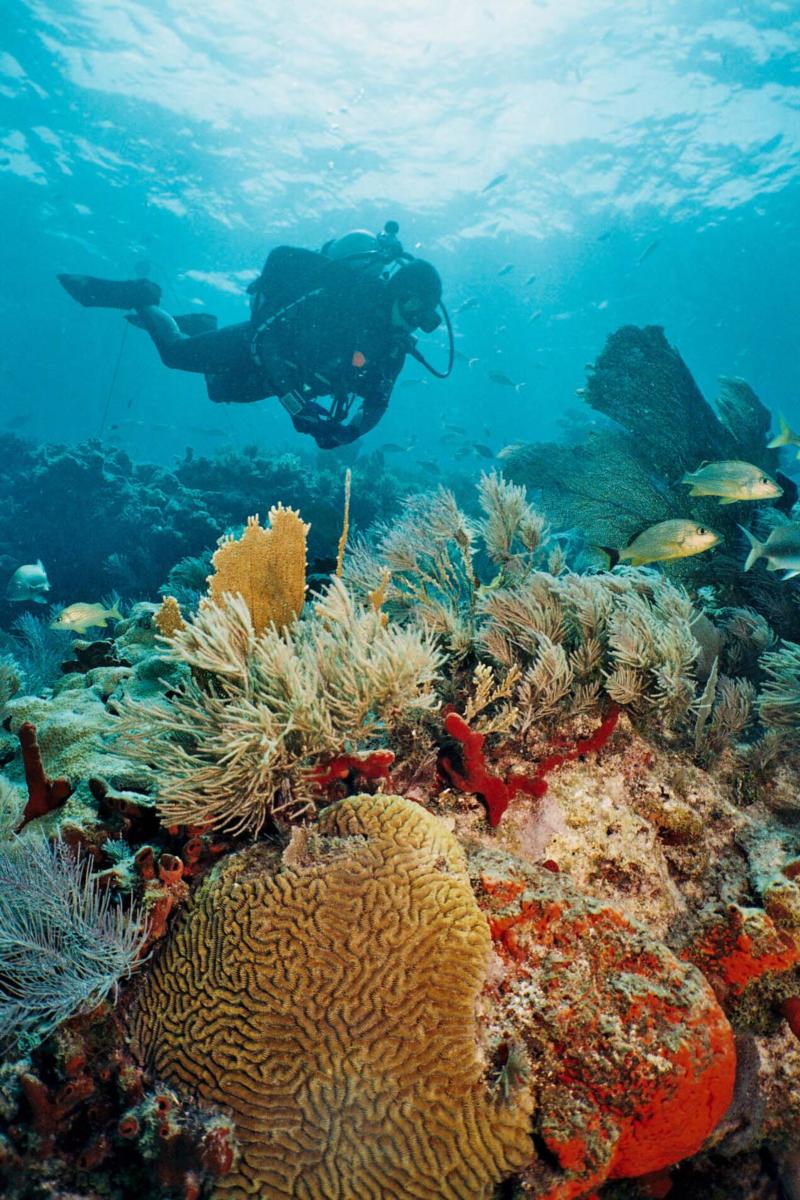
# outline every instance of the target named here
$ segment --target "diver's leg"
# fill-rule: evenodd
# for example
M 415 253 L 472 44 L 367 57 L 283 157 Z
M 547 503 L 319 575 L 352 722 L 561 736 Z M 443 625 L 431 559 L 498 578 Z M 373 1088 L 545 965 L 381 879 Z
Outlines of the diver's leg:
M 156 305 L 160 303 L 162 289 L 155 283 L 146 279 L 124 280 L 108 280 L 85 275 L 60 274 L 56 277 L 71 297 L 85 307 L 105 307 L 123 309 L 130 309 L 146 305 Z
M 139 308 L 131 319 L 132 323 L 145 329 L 150 335 L 164 364 L 173 369 L 205 374 L 249 369 L 252 365 L 250 343 L 252 334 L 250 322 L 230 326 L 208 333 L 189 336 L 183 333 L 173 317 L 164 310 L 153 306 Z

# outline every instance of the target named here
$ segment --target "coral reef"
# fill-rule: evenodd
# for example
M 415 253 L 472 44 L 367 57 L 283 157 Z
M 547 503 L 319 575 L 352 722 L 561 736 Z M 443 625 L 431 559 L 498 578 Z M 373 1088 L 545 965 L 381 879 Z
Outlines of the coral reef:
M 10 569 L 40 556 L 47 568 L 55 601 L 94 600 L 115 587 L 130 599 L 153 599 L 178 560 L 212 551 L 221 532 L 240 527 L 248 513 L 262 512 L 270 497 L 279 495 L 287 506 L 300 509 L 312 526 L 309 547 L 312 558 L 331 553 L 341 529 L 341 470 L 320 468 L 294 455 L 274 457 L 253 447 L 241 452 L 228 451 L 209 458 L 188 454 L 173 470 L 145 463 L 133 463 L 125 451 L 93 442 L 80 446 L 34 446 L 8 434 L 0 436 L 0 450 L 5 466 L 0 484 L 0 554 Z M 396 512 L 401 495 L 397 482 L 375 458 L 353 464 L 351 523 L 361 529 Z
M 133 1021 L 136 1048 L 166 1076 L 233 1110 L 243 1155 L 224 1192 L 321 1197 L 336 1189 L 357 1196 L 489 1197 L 500 1180 L 519 1171 L 524 1195 L 561 1200 L 584 1194 L 610 1176 L 642 1175 L 694 1154 L 725 1112 L 733 1092 L 734 1056 L 731 1030 L 703 977 L 609 907 L 579 896 L 565 880 L 493 850 L 465 855 L 444 825 L 402 797 L 349 798 L 323 811 L 313 830 L 296 835 L 282 854 L 264 845 L 232 857 L 203 884 L 139 995 Z M 488 979 L 489 933 L 504 965 Z M 476 1002 L 480 990 L 486 1030 L 477 1043 Z M 245 1057 L 231 1031 L 247 1029 Z M 537 1153 L 530 1117 L 548 1156 Z M 518 1042 L 515 1067 L 509 1067 L 508 1045 Z
M 22 921 L 0 969 L 5 1003 L 28 913 L 39 912 L 22 964 L 59 929 L 64 1008 L 17 1028 L 18 1054 L 0 1066 L 0 1190 L 15 1200 L 58 1194 L 126 1200 L 149 1190 L 172 1200 L 269 1195 L 641 1200 L 658 1196 L 783 1200 L 795 1193 L 800 1130 L 800 757 L 798 753 L 798 652 L 776 607 L 731 603 L 723 585 L 689 591 L 653 569 L 579 574 L 570 544 L 553 538 L 520 487 L 492 473 L 481 477 L 475 512 L 447 489 L 414 499 L 403 516 L 367 537 L 348 536 L 338 483 L 327 520 L 339 539 L 341 576 L 318 578 L 306 598 L 305 521 L 277 506 L 270 531 L 252 522 L 217 548 L 209 595 L 210 555 L 182 559 L 169 579 L 163 604 L 139 603 L 103 640 L 72 643 L 62 676 L 28 696 L 15 660 L 7 659 L 0 725 L 0 862 L 58 859 L 108 917 L 135 926 L 136 964 L 103 955 L 108 974 L 74 1007 L 66 948 L 88 942 L 80 903 L 42 896 L 22 879 L 9 903 Z M 761 437 L 757 406 L 742 385 L 729 386 L 726 419 L 738 439 Z M 663 362 L 671 386 L 689 388 L 680 363 Z

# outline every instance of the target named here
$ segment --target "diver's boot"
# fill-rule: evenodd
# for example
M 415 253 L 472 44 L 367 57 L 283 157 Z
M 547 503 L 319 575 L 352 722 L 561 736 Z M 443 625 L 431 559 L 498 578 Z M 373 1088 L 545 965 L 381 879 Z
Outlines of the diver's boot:
M 159 305 L 161 297 L 161 287 L 148 279 L 138 279 L 121 281 L 102 279 L 85 275 L 58 274 L 58 280 L 71 297 L 85 307 L 101 307 L 119 309 L 135 309 L 150 305 Z

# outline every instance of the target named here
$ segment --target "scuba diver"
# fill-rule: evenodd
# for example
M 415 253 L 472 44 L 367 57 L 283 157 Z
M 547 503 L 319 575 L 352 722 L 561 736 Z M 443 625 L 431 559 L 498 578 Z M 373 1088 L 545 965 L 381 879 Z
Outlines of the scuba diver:
M 218 329 L 216 318 L 207 313 L 173 317 L 160 307 L 161 287 L 148 279 L 115 281 L 62 273 L 57 277 L 70 296 L 84 306 L 134 309 L 125 319 L 148 332 L 166 367 L 204 374 L 210 400 L 225 403 L 249 403 L 274 395 L 289 413 L 296 430 L 310 434 L 322 450 L 352 442 L 375 427 L 385 411 L 407 353 L 438 378 L 446 378 L 452 370 L 454 355 L 452 325 L 441 301 L 441 279 L 432 264 L 406 253 L 398 239 L 399 225 L 390 220 L 378 236 L 358 230 L 326 243 L 319 252 L 283 245 L 270 252 L 260 276 L 247 288 L 251 299 L 251 320 Z M 416 346 L 415 330 L 431 333 L 442 323 L 441 309 L 449 334 L 449 363 L 444 372 L 431 367 Z M 362 402 L 351 416 L 357 398 Z M 329 396 L 329 407 L 319 402 Z

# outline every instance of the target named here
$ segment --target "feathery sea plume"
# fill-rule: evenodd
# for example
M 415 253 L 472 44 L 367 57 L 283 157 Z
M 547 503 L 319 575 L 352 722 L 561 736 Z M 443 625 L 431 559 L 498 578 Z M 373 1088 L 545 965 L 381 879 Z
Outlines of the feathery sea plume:
M 658 720 L 672 726 L 683 718 L 695 701 L 696 681 L 693 669 L 699 650 L 690 628 L 695 611 L 687 594 L 655 572 L 632 570 L 586 576 L 569 573 L 556 577 L 544 572 L 534 572 L 518 586 L 487 592 L 478 604 L 482 621 L 478 638 L 479 648 L 507 670 L 517 665 L 521 680 L 514 693 L 518 712 L 518 729 L 523 732 L 558 712 L 589 713 L 605 698 L 631 710 L 639 719 Z
M 14 636 L 18 647 L 15 656 L 23 665 L 25 691 L 33 695 L 41 695 L 44 689 L 53 685 L 61 674 L 61 664 L 69 657 L 72 638 L 71 633 L 62 629 L 52 628 L 50 623 L 26 611 L 14 623 Z
M 525 498 L 525 490 L 494 472 L 482 474 L 477 499 L 483 516 L 474 521 L 460 510 L 453 493 L 441 486 L 435 493 L 410 498 L 403 517 L 392 525 L 382 525 L 371 531 L 370 539 L 359 538 L 347 556 L 343 575 L 356 594 L 366 598 L 380 591 L 383 609 L 391 620 L 419 623 L 440 637 L 447 653 L 459 659 L 473 651 L 478 633 L 477 609 L 479 596 L 485 591 L 523 582 L 530 573 L 546 539 L 546 523 Z M 490 582 L 482 584 L 475 572 L 475 557 L 482 554 L 496 570 Z
M 768 728 L 782 734 L 785 740 L 796 741 L 800 732 L 800 644 L 782 640 L 778 649 L 763 653 L 759 661 L 765 673 L 766 678 L 758 694 L 757 707 L 761 723 Z
M 439 703 L 433 687 L 442 659 L 429 632 L 384 623 L 381 613 L 354 600 L 341 580 L 334 579 L 318 604 L 284 630 L 269 624 L 259 636 L 244 596 L 225 594 L 219 603 L 203 602 L 198 613 L 171 636 L 166 654 L 190 666 L 192 674 L 166 702 L 122 701 L 117 734 L 130 758 L 158 765 L 158 809 L 166 824 L 205 824 L 236 833 L 259 831 L 272 812 L 307 812 L 316 804 L 313 769 L 324 756 L 386 744 L 414 729 Z
M 144 929 L 135 908 L 122 909 L 109 890 L 100 886 L 91 872 L 91 859 L 75 858 L 65 843 L 34 835 L 21 838 L 14 836 L 0 842 L 0 1038 L 0 1046 L 10 1051 L 17 1045 L 34 1044 L 67 1018 L 97 1005 L 133 970 L 144 945 Z

